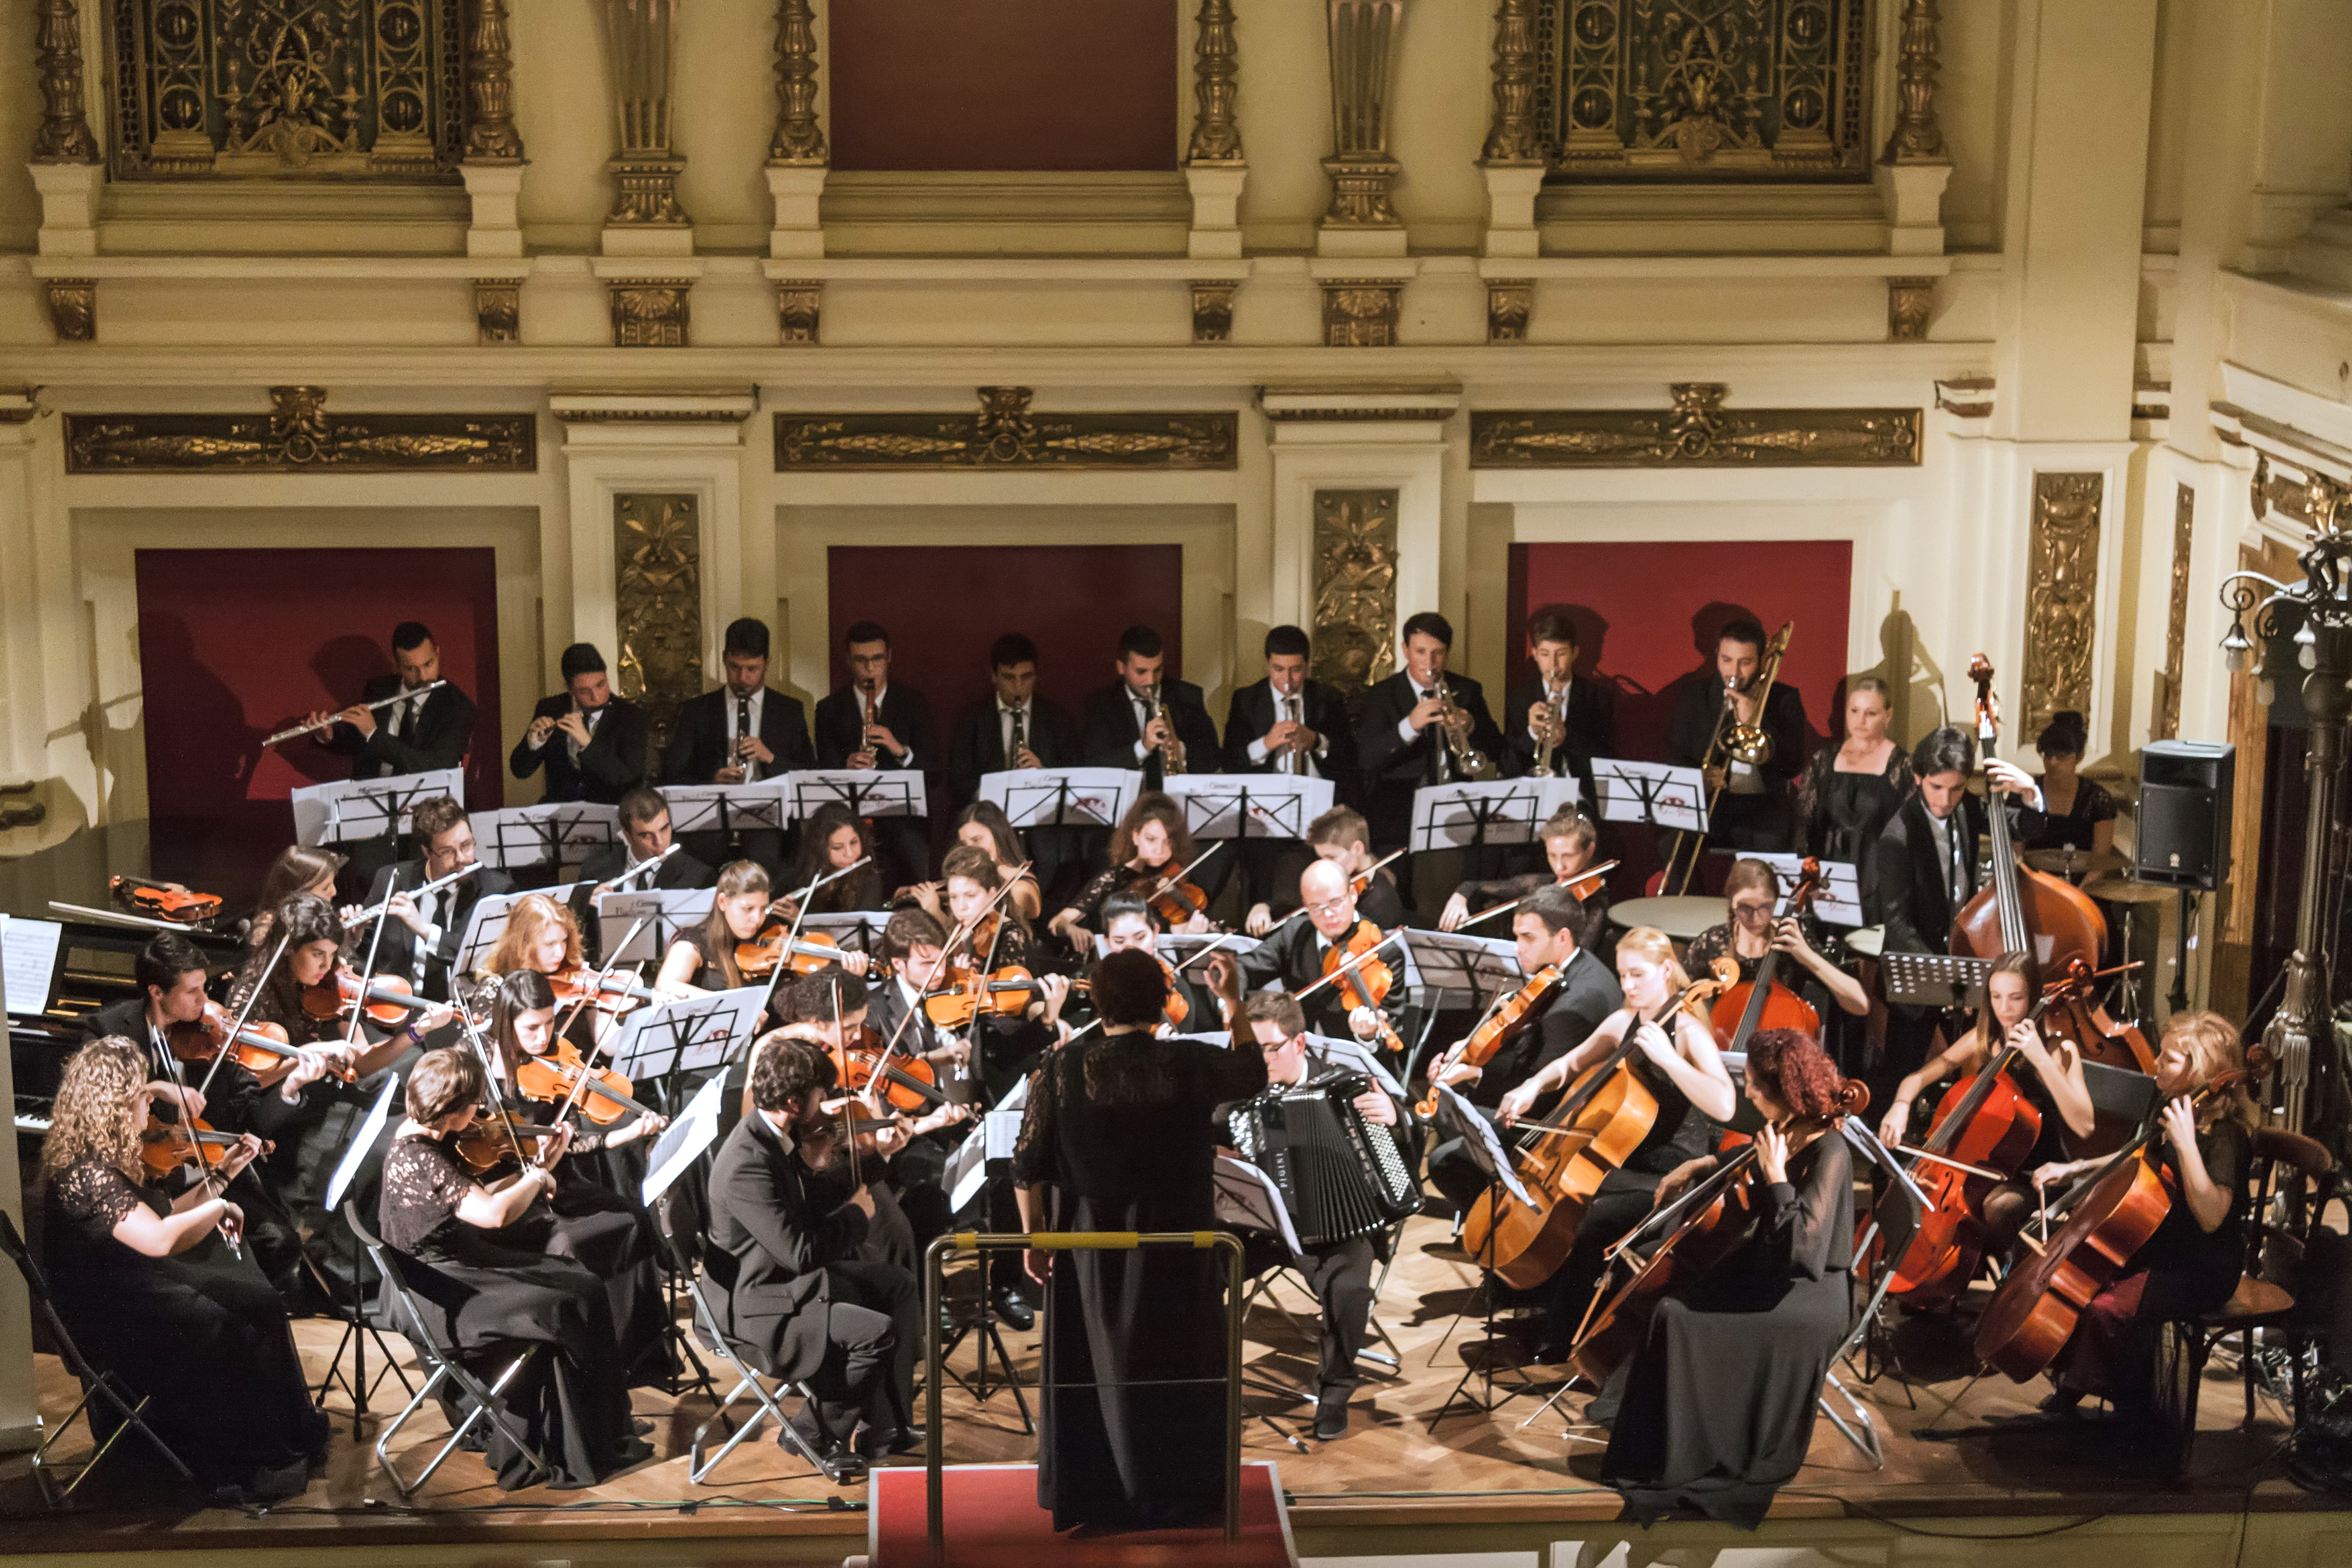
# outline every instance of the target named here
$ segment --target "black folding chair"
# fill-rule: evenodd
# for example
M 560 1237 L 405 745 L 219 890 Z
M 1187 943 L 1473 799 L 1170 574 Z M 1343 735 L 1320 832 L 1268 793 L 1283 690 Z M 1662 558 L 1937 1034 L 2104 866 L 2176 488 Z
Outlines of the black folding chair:
M 98 1369 L 82 1354 L 58 1310 L 45 1275 L 7 1213 L 0 1210 L 0 1246 L 23 1277 L 33 1309 L 46 1327 L 64 1364 L 77 1377 L 84 1391 L 80 1400 L 36 1450 L 31 1467 L 46 1504 L 53 1512 L 66 1507 L 77 1488 L 93 1473 L 125 1431 L 136 1430 L 184 1481 L 196 1486 L 196 1479 L 184 1460 L 142 1419 L 150 1396 L 135 1394 L 113 1371 Z M 94 1412 L 90 1427 L 97 1447 L 60 1489 L 57 1479 L 65 1468 L 49 1459 L 50 1451 L 95 1400 L 101 1400 L 115 1412 L 120 1423 L 101 1442 L 97 1439 Z

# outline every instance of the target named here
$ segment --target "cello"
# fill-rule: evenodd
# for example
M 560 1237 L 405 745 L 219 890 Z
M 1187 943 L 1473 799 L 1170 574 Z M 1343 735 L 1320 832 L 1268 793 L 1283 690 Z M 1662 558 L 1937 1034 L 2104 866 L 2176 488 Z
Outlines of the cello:
M 1715 1031 L 1721 1049 L 1741 1054 L 1759 1028 L 1787 1028 L 1817 1037 L 1821 1027 L 1818 1011 L 1795 992 L 1777 982 L 1775 973 L 1781 952 L 1773 947 L 1759 961 L 1755 981 L 1733 984 L 1714 1004 Z M 1798 881 L 1789 889 L 1773 919 L 1776 931 L 1780 921 L 1797 917 L 1815 896 L 1824 878 L 1818 858 L 1808 857 L 1802 862 Z M 1737 1018 L 1736 1026 L 1727 1031 L 1720 1020 L 1727 1014 Z
M 1960 907 L 1948 942 L 1951 953 L 1990 961 L 2008 952 L 2032 952 L 2044 974 L 2072 973 L 2076 963 L 2095 970 L 2107 937 L 2105 920 L 2094 900 L 2068 879 L 2025 866 L 2014 847 L 2006 805 L 1989 791 L 1988 826 L 1991 845 L 1991 881 Z M 2068 1039 L 2084 1058 L 2127 1070 L 2150 1071 L 2155 1058 L 2137 1026 L 2117 1026 L 2085 997 L 2053 1014 L 2053 1032 Z M 1992 689 L 1993 668 L 1983 654 L 1974 657 L 1969 672 L 1977 692 L 1975 705 L 1979 754 L 1992 758 L 2001 721 Z
M 1631 1020 L 1618 1047 L 1572 1082 L 1549 1121 L 1518 1122 L 1539 1135 L 1515 1158 L 1515 1168 L 1532 1202 L 1524 1204 L 1490 1190 L 1476 1198 L 1465 1218 L 1462 1243 L 1472 1257 L 1487 1260 L 1496 1275 L 1516 1289 L 1532 1289 L 1546 1280 L 1566 1261 L 1584 1214 L 1602 1181 L 1638 1148 L 1655 1124 L 1661 1107 L 1637 1065 L 1639 1024 L 1664 1023 L 1685 1009 L 1696 1009 L 1738 980 L 1736 961 L 1720 957 L 1706 975 L 1687 984 L 1656 1018 Z

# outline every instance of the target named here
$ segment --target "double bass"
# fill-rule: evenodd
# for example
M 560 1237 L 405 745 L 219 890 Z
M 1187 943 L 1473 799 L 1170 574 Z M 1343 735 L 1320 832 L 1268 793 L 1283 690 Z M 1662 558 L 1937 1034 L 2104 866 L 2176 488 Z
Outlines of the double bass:
M 1960 907 L 1949 940 L 1950 952 L 1993 961 L 2008 951 L 2032 953 L 2045 974 L 2095 970 L 2107 937 L 2105 920 L 2095 901 L 2066 879 L 2025 867 L 2014 846 L 2006 807 L 1994 792 L 1987 813 L 1991 848 L 1992 880 Z M 2051 1012 L 2052 1032 L 2070 1041 L 2084 1059 L 2127 1070 L 2152 1071 L 2156 1058 L 2137 1025 L 2116 1025 L 2086 994 Z M 1976 687 L 1976 719 L 1980 755 L 1992 758 L 2001 721 L 1992 690 L 1993 667 L 1981 652 L 1970 663 L 1969 677 Z
M 1539 1135 L 1515 1158 L 1515 1169 L 1533 1202 L 1523 1204 L 1507 1194 L 1482 1193 L 1465 1216 L 1462 1244 L 1472 1257 L 1486 1262 L 1499 1279 L 1517 1289 L 1532 1289 L 1549 1278 L 1567 1259 L 1583 1216 L 1602 1181 L 1639 1147 L 1656 1123 L 1661 1106 L 1638 1065 L 1640 1023 L 1664 1023 L 1685 1010 L 1697 1008 L 1738 979 L 1736 961 L 1718 958 L 1708 974 L 1689 983 L 1655 1018 L 1631 1020 L 1617 1048 L 1574 1080 L 1547 1122 L 1520 1121 Z
M 1714 1028 L 1722 1050 L 1745 1053 L 1750 1039 L 1759 1029 L 1788 1028 L 1818 1037 L 1821 1026 L 1817 1009 L 1774 977 L 1782 952 L 1773 947 L 1760 959 L 1755 981 L 1737 984 L 1726 990 L 1714 1005 Z M 1824 878 L 1817 858 L 1805 858 L 1798 879 L 1775 912 L 1774 924 L 1799 916 L 1817 893 Z M 1727 1030 L 1721 1020 L 1727 1015 L 1738 1021 Z

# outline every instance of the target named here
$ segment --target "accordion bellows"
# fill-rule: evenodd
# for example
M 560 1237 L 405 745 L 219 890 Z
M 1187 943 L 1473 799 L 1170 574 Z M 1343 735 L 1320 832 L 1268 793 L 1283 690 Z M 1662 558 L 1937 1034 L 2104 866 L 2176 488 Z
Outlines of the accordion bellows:
M 1230 1112 L 1230 1127 L 1236 1152 L 1266 1173 L 1280 1194 L 1302 1245 L 1310 1247 L 1347 1240 L 1383 1227 L 1419 1210 L 1420 1190 L 1389 1129 L 1367 1121 L 1352 1102 L 1372 1081 L 1362 1074 L 1339 1072 L 1257 1096 Z

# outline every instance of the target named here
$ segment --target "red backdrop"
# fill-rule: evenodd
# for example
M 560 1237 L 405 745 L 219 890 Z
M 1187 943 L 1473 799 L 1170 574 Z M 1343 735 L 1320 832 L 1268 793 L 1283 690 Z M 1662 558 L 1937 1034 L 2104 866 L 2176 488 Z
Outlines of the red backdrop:
M 1150 625 L 1162 636 L 1171 676 L 1181 676 L 1181 546 L 1140 545 L 933 547 L 928 546 L 831 547 L 828 561 L 833 684 L 836 689 L 849 679 L 840 637 L 856 621 L 871 618 L 888 628 L 893 637 L 893 679 L 926 694 L 942 744 L 965 709 L 990 692 L 987 653 L 996 637 L 1012 630 L 1028 635 L 1039 648 L 1038 693 L 1078 721 L 1086 695 L 1113 680 L 1117 637 L 1130 625 Z
M 834 168 L 863 171 L 1066 171 L 1167 170 L 1176 167 L 1178 9 L 1165 0 L 857 0 L 830 12 L 826 45 Z
M 467 803 L 482 808 L 502 803 L 494 551 L 479 548 L 139 550 L 135 563 L 149 795 L 155 872 L 235 900 L 255 892 L 266 864 L 292 837 L 289 793 L 296 785 L 349 777 L 349 760 L 303 739 L 262 751 L 261 740 L 314 710 L 356 701 L 367 679 L 391 671 L 390 632 L 400 620 L 419 619 L 433 629 L 443 658 L 442 673 L 475 699 L 478 716 L 467 777 Z

